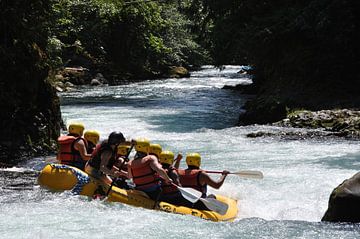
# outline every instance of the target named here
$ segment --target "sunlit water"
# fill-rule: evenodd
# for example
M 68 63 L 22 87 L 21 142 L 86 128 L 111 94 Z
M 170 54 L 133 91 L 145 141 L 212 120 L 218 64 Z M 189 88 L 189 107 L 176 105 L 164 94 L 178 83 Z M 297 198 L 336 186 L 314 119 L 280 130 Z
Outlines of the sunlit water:
M 357 172 L 360 167 L 360 148 L 358 142 L 341 140 L 282 140 L 270 138 L 246 138 L 247 133 L 259 131 L 279 132 L 279 128 L 268 126 L 235 127 L 241 108 L 246 100 L 245 96 L 231 90 L 222 89 L 223 85 L 249 84 L 251 80 L 237 73 L 241 67 L 227 66 L 225 70 L 219 71 L 211 67 L 204 67 L 201 71 L 193 72 L 190 78 L 149 81 L 120 86 L 82 87 L 73 92 L 61 94 L 62 114 L 65 122 L 82 121 L 88 129 L 97 129 L 104 140 L 112 130 L 122 131 L 128 139 L 144 136 L 176 153 L 199 152 L 203 158 L 202 167 L 206 169 L 235 171 L 242 170 L 261 170 L 265 176 L 263 180 L 241 178 L 233 175 L 228 177 L 221 189 L 210 191 L 238 199 L 239 216 L 234 222 L 215 223 L 190 216 L 184 216 L 142 209 L 116 203 L 108 203 L 79 196 L 73 196 L 68 193 L 52 193 L 40 188 L 36 182 L 37 172 L 47 163 L 45 158 L 32 159 L 16 168 L 0 170 L 1 185 L 0 192 L 0 238 L 202 238 L 360 238 L 360 227 L 356 224 L 333 224 L 320 222 L 321 218 L 326 210 L 329 196 L 333 188 Z M 212 175 L 216 179 L 220 175 Z

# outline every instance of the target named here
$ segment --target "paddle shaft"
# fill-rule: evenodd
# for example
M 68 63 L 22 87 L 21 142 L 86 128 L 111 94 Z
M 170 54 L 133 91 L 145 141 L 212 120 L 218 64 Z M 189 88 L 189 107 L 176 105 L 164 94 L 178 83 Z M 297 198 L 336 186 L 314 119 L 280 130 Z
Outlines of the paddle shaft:
M 106 193 L 106 195 L 107 197 L 110 192 L 115 182 L 115 180 L 113 179 L 111 184 L 109 188 Z M 128 152 L 125 158 L 127 159 L 129 156 L 134 146 L 134 144 L 132 144 L 129 150 L 128 151 Z
M 236 175 L 238 176 L 248 178 L 253 178 L 262 179 L 263 177 L 263 175 L 261 171 L 244 170 L 243 171 L 233 172 L 228 173 L 231 174 Z M 215 171 L 207 170 L 206 173 L 217 173 L 221 174 L 224 172 L 220 171 Z

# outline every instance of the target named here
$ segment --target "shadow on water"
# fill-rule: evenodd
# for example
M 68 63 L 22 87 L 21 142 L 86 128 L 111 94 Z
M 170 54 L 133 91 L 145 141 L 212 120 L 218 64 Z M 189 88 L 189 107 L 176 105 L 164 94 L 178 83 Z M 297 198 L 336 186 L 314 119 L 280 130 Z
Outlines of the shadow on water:
M 331 157 L 326 157 L 321 159 L 316 162 L 317 163 L 324 165 L 325 165 L 330 168 L 348 169 L 352 170 L 355 169 L 360 170 L 360 154 L 358 151 L 357 153 L 353 153 L 339 156 Z

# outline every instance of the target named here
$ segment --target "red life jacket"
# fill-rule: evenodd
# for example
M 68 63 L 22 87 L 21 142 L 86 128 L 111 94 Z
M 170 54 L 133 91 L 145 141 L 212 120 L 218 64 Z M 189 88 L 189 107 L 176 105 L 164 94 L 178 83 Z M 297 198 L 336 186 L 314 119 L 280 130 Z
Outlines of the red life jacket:
M 112 155 L 108 162 L 108 165 L 105 166 L 109 169 L 111 169 L 115 162 L 116 151 L 111 148 L 111 147 L 106 140 L 100 144 L 97 144 L 93 152 L 92 152 L 90 160 L 88 162 L 89 165 L 94 168 L 98 170 L 100 170 L 101 160 L 101 154 L 105 151 L 109 151 L 113 154 Z
M 128 168 L 130 169 L 132 176 L 133 181 L 136 186 L 136 189 L 143 190 L 145 190 L 155 186 L 160 186 L 160 180 L 156 172 L 151 168 L 150 163 L 150 157 L 146 156 L 144 158 L 140 159 L 131 160 L 128 164 Z
M 207 185 L 201 185 L 199 180 L 200 174 L 202 171 L 203 170 L 193 169 L 188 169 L 184 170 L 182 169 L 178 169 L 178 173 L 181 185 L 183 186 L 181 187 L 188 187 L 193 188 L 203 193 L 203 195 L 206 195 L 207 189 Z
M 179 192 L 178 188 L 172 184 L 170 183 L 166 183 L 165 180 L 163 180 L 161 181 L 162 193 L 164 195 L 169 195 L 174 194 Z M 174 169 L 175 171 L 175 168 L 171 166 L 168 168 L 166 168 L 164 169 L 169 176 L 169 172 L 173 171 Z
M 81 140 L 83 140 L 85 144 L 86 148 L 87 147 L 87 143 L 85 139 L 81 137 L 78 137 L 70 135 L 63 135 L 58 138 L 59 148 L 59 150 L 57 156 L 57 160 L 58 160 L 63 164 L 69 164 L 77 162 L 82 162 L 83 160 L 81 157 L 80 152 L 74 148 L 75 143 Z

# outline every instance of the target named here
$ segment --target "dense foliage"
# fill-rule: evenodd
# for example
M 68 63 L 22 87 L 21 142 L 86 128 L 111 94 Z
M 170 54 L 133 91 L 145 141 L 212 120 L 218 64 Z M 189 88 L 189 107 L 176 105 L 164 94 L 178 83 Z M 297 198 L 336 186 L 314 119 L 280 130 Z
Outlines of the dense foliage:
M 194 36 L 187 30 L 188 21 L 184 15 L 179 13 L 177 3 L 163 3 L 144 1 L 125 2 L 121 0 L 108 1 L 104 0 L 63 0 L 53 5 L 54 16 L 54 22 L 51 29 L 52 33 L 48 50 L 54 65 L 78 65 L 102 69 L 108 74 L 112 73 L 119 74 L 121 78 L 126 75 L 139 78 L 159 76 L 167 71 L 169 66 L 186 66 L 205 63 L 206 53 L 194 40 Z
M 359 30 L 360 2 L 356 0 L 305 0 L 301 1 L 227 0 L 222 1 L 206 0 L 163 1 L 111 0 L 0 0 L 0 106 L 4 113 L 1 117 L 0 152 L 18 151 L 19 146 L 49 145 L 59 132 L 60 119 L 59 102 L 47 79 L 48 75 L 65 66 L 80 66 L 90 69 L 90 74 L 103 73 L 110 82 L 116 84 L 128 79 L 140 79 L 165 76 L 171 66 L 197 66 L 210 63 L 218 65 L 229 64 L 251 64 L 254 74 L 254 88 L 258 96 L 246 105 L 247 113 L 241 118 L 241 123 L 264 123 L 281 119 L 288 109 L 298 108 L 317 109 L 339 107 L 359 107 L 360 101 L 359 48 Z
M 49 1 L 45 0 L 22 1 L 2 0 L 0 4 L 0 75 L 1 79 L 0 84 L 0 107 L 2 111 L 0 115 L 0 162 L 11 160 L 18 156 L 24 152 L 30 153 L 42 151 L 44 149 L 50 149 L 58 134 L 61 119 L 59 105 L 56 95 L 50 84 L 46 80 L 48 72 L 45 49 L 48 37 L 48 21 L 51 10 L 51 5 Z
M 360 2 L 355 0 L 344 1 L 340 0 L 273 1 L 255 0 L 226 0 L 224 1 L 202 1 L 203 11 L 213 22 L 210 33 L 212 41 L 212 55 L 218 65 L 231 63 L 240 64 L 248 64 L 253 65 L 255 86 L 258 90 L 258 96 L 254 101 L 247 104 L 247 114 L 243 119 L 243 123 L 265 123 L 283 118 L 287 109 L 297 108 L 318 109 L 338 107 L 359 107 L 360 103 L 359 94 L 356 92 L 360 89 L 359 60 L 359 30 Z

